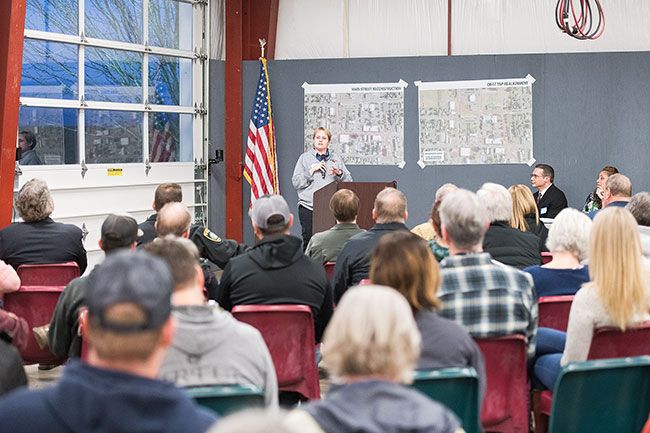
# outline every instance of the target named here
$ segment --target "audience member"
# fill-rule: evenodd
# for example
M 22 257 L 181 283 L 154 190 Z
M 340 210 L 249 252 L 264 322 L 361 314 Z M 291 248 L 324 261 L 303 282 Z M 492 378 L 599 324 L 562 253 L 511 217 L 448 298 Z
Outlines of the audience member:
M 335 262 L 339 253 L 349 238 L 364 231 L 357 225 L 356 221 L 359 209 L 359 198 L 353 191 L 346 189 L 341 189 L 332 195 L 330 200 L 329 207 L 336 219 L 336 225 L 326 231 L 314 234 L 307 245 L 305 253 L 318 263 Z
M 589 281 L 589 268 L 581 263 L 587 259 L 590 233 L 592 222 L 587 216 L 575 209 L 568 208 L 561 211 L 555 219 L 549 233 L 547 244 L 552 253 L 552 260 L 545 265 L 528 267 L 523 270 L 532 275 L 537 297 L 547 296 L 574 295 L 584 283 Z
M 229 313 L 222 310 L 216 305 L 212 306 L 207 305 L 204 296 L 203 273 L 199 265 L 199 255 L 196 247 L 190 240 L 169 235 L 146 245 L 144 250 L 163 259 L 170 269 L 174 283 L 172 298 L 173 315 L 177 323 L 177 331 L 161 365 L 160 378 L 173 382 L 178 386 L 187 387 L 220 384 L 252 384 L 265 391 L 266 405 L 277 406 L 278 396 L 278 388 L 274 365 L 267 347 L 259 331 L 249 325 L 237 321 Z
M 364 279 L 368 278 L 370 262 L 370 256 L 375 245 L 384 234 L 397 230 L 408 230 L 405 224 L 408 217 L 407 204 L 406 198 L 402 192 L 394 188 L 386 188 L 377 194 L 372 212 L 372 217 L 376 224 L 368 231 L 356 235 L 349 239 L 340 252 L 334 271 L 332 282 L 335 302 L 338 302 L 347 289 Z
M 550 165 L 544 164 L 536 164 L 531 175 L 531 185 L 538 190 L 534 194 L 534 198 L 537 206 L 538 212 L 540 218 L 555 218 L 560 211 L 568 206 L 566 196 L 554 183 L 554 170 Z
M 542 221 L 540 221 L 534 198 L 530 190 L 526 185 L 518 184 L 507 188 L 511 195 L 513 207 L 510 222 L 510 226 L 523 232 L 529 232 L 535 234 L 539 239 L 539 246 L 540 252 L 547 251 L 546 245 L 546 241 L 548 234 L 548 230 Z
M 643 254 L 645 258 L 650 260 L 650 193 L 644 191 L 634 195 L 626 207 L 632 214 L 637 222 Z
M 215 420 L 213 415 L 195 406 L 190 398 L 171 384 L 156 379 L 167 346 L 171 343 L 174 327 L 171 317 L 171 303 L 172 279 L 165 263 L 144 253 L 122 252 L 107 257 L 103 264 L 90 274 L 87 295 L 88 314 L 82 316 L 82 330 L 89 343 L 88 363 L 73 361 L 67 365 L 62 376 L 55 385 L 35 391 L 20 390 L 0 400 L 0 414 L 3 430 L 15 432 L 42 432 L 81 431 L 126 432 L 149 431 L 182 432 L 205 432 Z
M 20 287 L 21 282 L 15 270 L 11 266 L 7 264 L 2 260 L 0 260 L 0 299 L 2 299 L 2 294 L 17 291 Z
M 81 309 L 85 307 L 90 275 L 102 266 L 101 264 L 94 267 L 89 276 L 77 278 L 71 281 L 65 288 L 58 300 L 47 333 L 47 340 L 51 352 L 61 359 L 81 356 L 81 337 L 79 333 L 79 314 Z M 127 214 L 111 214 L 106 217 L 101 227 L 101 237 L 98 243 L 100 247 L 108 257 L 116 252 L 135 248 L 139 230 L 136 220 Z M 38 341 L 38 333 L 35 329 Z
M 631 199 L 632 193 L 632 185 L 630 179 L 622 174 L 618 173 L 608 177 L 606 181 L 602 201 L 602 208 L 611 207 L 625 207 Z M 588 215 L 592 220 L 599 211 L 595 210 L 588 213 Z
M 583 212 L 588 212 L 595 211 L 602 208 L 602 200 L 604 192 L 606 182 L 608 177 L 619 172 L 617 168 L 612 166 L 605 166 L 599 173 L 596 182 L 596 188 L 588 195 L 583 208 Z
M 566 333 L 548 328 L 540 328 L 539 335 L 540 347 L 544 347 L 547 352 L 555 351 L 560 353 L 540 353 L 534 367 L 535 376 L 545 387 L 552 389 L 562 366 L 575 362 L 586 361 L 589 352 L 594 330 L 601 327 L 612 326 L 624 330 L 635 323 L 649 319 L 650 295 L 647 276 L 642 263 L 640 242 L 636 223 L 629 211 L 615 207 L 610 207 L 599 212 L 594 220 L 590 241 L 590 261 L 589 272 L 592 280 L 576 293 L 572 304 Z
M 433 369 L 449 367 L 472 367 L 477 371 L 481 391 L 485 390 L 485 369 L 482 355 L 477 345 L 464 328 L 452 321 L 439 316 L 437 311 L 440 307 L 440 302 L 436 296 L 440 283 L 439 267 L 425 241 L 416 235 L 403 231 L 396 231 L 382 237 L 374 250 L 371 261 L 370 279 L 372 283 L 392 287 L 404 296 L 409 303 L 422 338 L 420 357 L 417 364 L 417 369 Z
M 436 239 L 436 234 L 432 219 L 431 217 L 427 222 L 418 225 L 411 229 L 411 232 L 421 237 L 427 241 L 434 241 L 439 240 L 439 234 Z M 432 208 L 436 206 L 434 205 L 439 202 L 445 194 L 454 190 L 458 189 L 458 187 L 451 183 L 446 183 L 437 189 L 435 196 L 434 201 Z
M 493 262 L 491 256 L 482 249 L 483 239 L 489 223 L 488 217 L 476 194 L 466 190 L 460 190 L 449 194 L 443 201 L 440 210 L 443 240 L 449 245 L 450 256 L 441 262 L 441 285 L 438 295 L 442 305 L 439 314 L 460 324 L 475 338 L 482 338 L 513 334 L 522 334 L 527 337 L 529 357 L 535 354 L 535 337 L 538 320 L 538 310 L 531 276 L 514 268 Z
M 213 427 L 208 433 L 323 433 L 316 424 L 316 429 L 312 429 L 311 426 L 300 425 L 296 426 L 287 425 L 286 419 L 286 412 L 282 411 L 278 411 L 254 409 L 240 411 L 225 418 Z
M 23 222 L 14 223 L 0 230 L 0 258 L 16 269 L 23 264 L 41 264 L 60 263 L 73 261 L 78 263 L 81 274 L 85 272 L 87 265 L 86 253 L 82 241 L 82 231 L 74 225 L 54 222 L 50 217 L 54 207 L 54 203 L 46 183 L 39 179 L 32 179 L 23 185 L 16 198 L 15 206 Z
M 27 378 L 22 363 L 22 359 L 16 348 L 4 340 L 0 333 L 0 396 L 8 393 L 18 388 L 27 386 Z M 5 311 L 0 310 L 0 315 Z M 3 320 L 0 316 L 0 322 Z
M 250 214 L 254 232 L 259 242 L 246 253 L 232 259 L 225 268 L 221 279 L 217 301 L 222 308 L 230 311 L 235 305 L 258 304 L 268 305 L 277 304 L 304 304 L 311 308 L 314 319 L 316 343 L 320 341 L 321 336 L 332 314 L 333 304 L 324 268 L 303 254 L 301 239 L 288 234 L 294 220 L 284 197 L 277 195 L 261 197 L 253 203 Z
M 400 432 L 425 433 L 458 433 L 463 431 L 456 416 L 448 409 L 415 390 L 401 385 L 412 381 L 413 368 L 419 355 L 420 336 L 406 300 L 394 290 L 387 287 L 371 285 L 355 287 L 343 296 L 326 331 L 323 346 L 324 362 L 334 381 L 325 398 L 307 403 L 289 415 L 291 425 L 306 427 L 306 431 L 319 431 L 313 424 L 319 425 L 321 431 L 327 433 L 396 433 Z
M 188 219 L 188 232 L 187 237 L 198 247 L 200 256 L 210 261 L 223 270 L 230 258 L 243 253 L 248 247 L 233 240 L 222 239 L 214 233 L 208 228 L 198 224 L 192 225 L 189 211 L 187 211 Z M 138 247 L 152 241 L 158 234 L 156 227 L 157 220 L 159 219 L 159 213 L 167 203 L 178 203 L 182 202 L 182 189 L 180 185 L 175 183 L 166 183 L 158 186 L 156 190 L 153 204 L 153 208 L 156 213 L 152 215 L 138 226 L 144 234 L 138 238 Z
M 26 321 L 22 318 L 18 317 L 13 313 L 0 308 L 0 339 L 12 344 L 21 350 L 26 347 L 29 336 L 29 327 Z M 21 282 L 15 270 L 0 259 L 0 301 L 3 294 L 17 291 L 20 287 Z M 3 353 L 10 357 L 9 349 L 4 349 Z M 0 385 L 0 394 L 2 394 L 2 385 Z
M 490 222 L 490 226 L 485 234 L 483 242 L 483 251 L 489 253 L 493 259 L 505 264 L 521 269 L 528 266 L 541 264 L 540 245 L 540 238 L 533 233 L 520 231 L 510 225 L 513 212 L 513 205 L 511 196 L 507 189 L 501 185 L 486 182 L 477 193 L 479 199 Z
M 18 163 L 23 166 L 28 165 L 43 165 L 35 149 L 37 144 L 37 140 L 35 134 L 29 131 L 20 131 L 18 138 L 18 154 L 21 156 L 18 158 Z

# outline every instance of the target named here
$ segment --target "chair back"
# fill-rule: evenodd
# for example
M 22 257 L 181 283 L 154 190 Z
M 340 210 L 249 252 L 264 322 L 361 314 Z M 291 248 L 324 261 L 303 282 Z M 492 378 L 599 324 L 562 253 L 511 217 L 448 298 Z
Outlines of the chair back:
M 21 286 L 19 290 L 15 292 L 5 294 L 4 299 L 4 309 L 26 320 L 30 330 L 34 327 L 49 324 L 59 297 L 65 287 L 62 286 Z M 25 364 L 41 363 L 46 364 L 55 364 L 60 363 L 64 360 L 59 359 L 47 349 L 41 349 L 36 342 L 34 335 L 30 332 L 28 338 L 27 347 L 20 352 Z
M 566 295 L 564 296 L 547 296 L 539 298 L 538 302 L 539 314 L 539 327 L 546 327 L 566 332 L 568 324 L 568 319 L 571 306 L 574 296 L 572 295 Z
M 523 335 L 509 335 L 504 337 L 475 339 L 484 357 L 487 377 L 487 388 L 482 407 L 481 420 L 484 429 L 491 432 L 506 432 L 527 433 L 529 425 L 528 420 L 527 352 L 527 344 Z
M 601 328 L 596 330 L 592 339 L 588 359 L 593 360 L 593 359 L 616 358 L 635 356 L 650 355 L 650 321 L 646 321 L 635 327 L 629 328 L 625 331 L 611 327 Z
M 552 253 L 548 252 L 541 252 L 542 264 L 546 264 L 550 262 L 553 258 Z
M 251 385 L 240 384 L 238 385 L 216 385 L 184 388 L 188 395 L 200 405 L 222 416 L 226 416 L 240 410 L 252 408 L 264 408 L 264 393 L 258 388 Z
M 622 433 L 638 433 L 642 430 L 650 411 L 650 355 L 633 358 L 611 359 L 573 363 L 563 368 L 557 380 L 553 394 L 553 406 L 550 422 L 550 433 L 571 433 L 604 431 Z
M 44 264 L 32 264 L 20 265 L 16 271 L 21 281 L 21 285 L 26 286 L 66 286 L 71 280 L 80 276 L 80 270 L 77 262 L 65 262 L 67 263 Z
M 260 331 L 269 349 L 275 368 L 280 391 L 287 391 L 299 393 L 304 399 L 320 399 L 320 389 L 315 358 L 315 343 L 313 319 L 310 307 L 303 305 L 240 305 L 233 308 L 232 313 L 236 319 L 251 325 Z
M 337 262 L 325 262 L 324 267 L 328 281 L 331 281 L 333 276 L 336 263 Z
M 419 371 L 414 372 L 414 380 L 411 386 L 436 401 L 444 405 L 455 413 L 461 421 L 466 433 L 480 433 L 479 419 L 480 415 L 479 386 L 478 375 L 474 368 L 445 368 L 433 370 Z

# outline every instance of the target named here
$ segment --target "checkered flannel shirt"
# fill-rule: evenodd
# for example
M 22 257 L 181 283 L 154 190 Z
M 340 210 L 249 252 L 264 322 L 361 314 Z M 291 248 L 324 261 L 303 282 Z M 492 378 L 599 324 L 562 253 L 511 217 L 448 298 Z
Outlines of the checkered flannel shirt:
M 518 270 L 512 267 L 493 262 L 489 253 L 480 253 L 446 257 L 441 263 L 441 285 L 438 295 L 442 303 L 440 315 L 461 324 L 475 338 L 483 338 L 515 334 L 522 334 L 526 336 L 528 345 L 528 356 L 532 357 L 535 352 L 535 344 L 538 321 L 538 307 L 534 291 L 534 285 L 530 274 Z

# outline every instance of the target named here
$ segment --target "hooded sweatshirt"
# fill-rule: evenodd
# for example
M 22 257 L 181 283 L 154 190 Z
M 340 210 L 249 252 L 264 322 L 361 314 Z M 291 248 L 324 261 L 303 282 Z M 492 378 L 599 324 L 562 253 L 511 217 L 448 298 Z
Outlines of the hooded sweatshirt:
M 332 314 L 333 305 L 324 268 L 303 253 L 301 240 L 290 235 L 280 234 L 265 237 L 256 245 L 244 254 L 231 259 L 224 270 L 220 284 L 217 301 L 222 308 L 230 311 L 234 305 L 244 305 L 304 304 L 310 307 L 314 317 L 316 342 L 320 341 L 320 337 Z
M 235 320 L 230 313 L 220 310 L 219 306 L 193 305 L 175 307 L 173 314 L 177 321 L 177 330 L 172 343 L 167 352 L 160 371 L 160 378 L 173 382 L 178 386 L 185 387 L 225 384 L 251 384 L 265 391 L 265 401 L 267 406 L 278 406 L 278 386 L 274 366 L 268 349 L 259 331 L 250 325 Z
M 0 432 L 79 433 L 151 433 L 155 432 L 178 433 L 205 432 L 216 420 L 213 414 L 196 406 L 189 397 L 169 383 L 117 371 L 98 368 L 73 360 L 65 369 L 63 375 L 54 386 L 35 391 L 21 390 L 10 394 L 0 400 Z
M 310 402 L 301 408 L 309 413 L 326 433 L 454 433 L 460 430 L 459 420 L 451 411 L 417 391 L 392 382 L 374 380 L 341 385 L 333 385 L 324 400 Z

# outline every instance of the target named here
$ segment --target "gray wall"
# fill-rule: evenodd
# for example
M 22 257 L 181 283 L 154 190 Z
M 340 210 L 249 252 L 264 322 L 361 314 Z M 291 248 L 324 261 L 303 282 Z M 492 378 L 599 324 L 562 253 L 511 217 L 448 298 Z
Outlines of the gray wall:
M 387 166 L 348 166 L 356 181 L 397 180 L 399 188 L 405 192 L 409 201 L 409 227 L 427 220 L 435 189 L 444 183 L 450 182 L 475 191 L 483 182 L 492 181 L 508 186 L 515 183 L 529 184 L 530 167 L 524 164 L 496 165 L 433 166 L 422 169 L 418 166 L 418 124 L 416 80 L 429 81 L 516 78 L 531 74 L 537 80 L 533 86 L 533 114 L 534 156 L 537 161 L 551 164 L 556 169 L 556 184 L 566 193 L 570 206 L 581 208 L 587 194 L 593 189 L 599 169 L 606 164 L 614 165 L 631 178 L 635 191 L 650 189 L 650 179 L 645 175 L 650 162 L 647 143 L 650 136 L 650 110 L 647 102 L 650 96 L 650 52 L 623 53 L 471 56 L 272 61 L 268 63 L 277 142 L 281 191 L 297 215 L 297 195 L 291 184 L 291 177 L 296 160 L 303 150 L 303 83 L 393 82 L 403 79 L 409 84 L 405 91 L 405 169 Z M 251 61 L 243 64 L 243 107 L 242 144 L 246 138 L 251 107 L 259 71 L 259 62 Z M 211 127 L 222 140 L 212 139 L 213 143 L 223 143 L 223 108 L 214 106 L 224 102 L 215 88 L 223 87 L 223 69 L 212 68 L 211 99 Z M 223 209 L 223 177 L 212 175 L 211 188 L 212 208 Z M 253 243 L 252 232 L 245 218 L 245 242 Z M 243 212 L 248 211 L 249 189 L 245 183 Z M 213 218 L 212 227 L 220 227 Z

